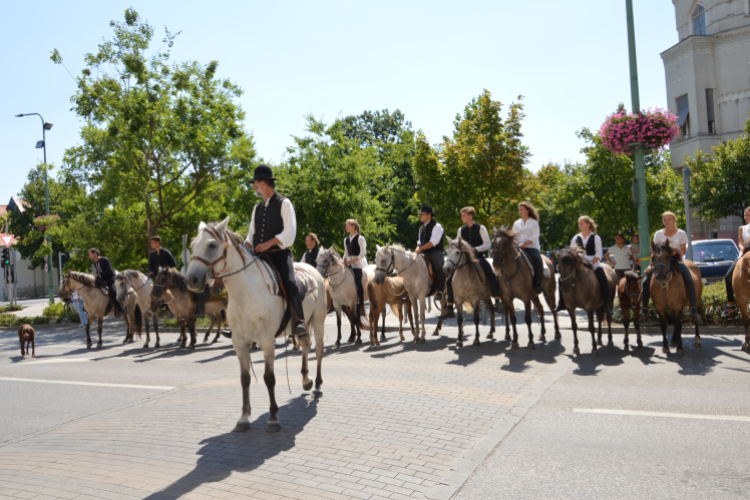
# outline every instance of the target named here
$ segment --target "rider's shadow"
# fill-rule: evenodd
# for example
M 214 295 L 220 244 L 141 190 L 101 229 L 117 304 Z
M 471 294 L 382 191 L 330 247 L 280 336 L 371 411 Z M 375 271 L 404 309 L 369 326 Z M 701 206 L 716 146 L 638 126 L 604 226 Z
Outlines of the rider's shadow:
M 256 469 L 268 460 L 295 447 L 297 436 L 316 415 L 318 400 L 301 395 L 280 408 L 279 413 L 282 419 L 282 430 L 277 433 L 265 433 L 268 411 L 251 422 L 249 431 L 242 433 L 230 432 L 205 439 L 200 443 L 204 446 L 196 453 L 200 456 L 194 469 L 165 488 L 146 497 L 151 500 L 162 500 L 166 498 L 179 498 L 200 486 L 222 481 L 230 477 L 233 472 L 248 472 Z

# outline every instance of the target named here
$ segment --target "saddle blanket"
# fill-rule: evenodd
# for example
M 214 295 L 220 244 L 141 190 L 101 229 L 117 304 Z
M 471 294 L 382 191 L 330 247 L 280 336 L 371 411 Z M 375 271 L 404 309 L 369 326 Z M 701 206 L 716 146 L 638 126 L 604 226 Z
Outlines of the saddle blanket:
M 299 293 L 300 299 L 304 300 L 306 294 L 311 292 L 317 288 L 317 283 L 313 276 L 305 269 L 296 262 L 294 268 L 296 283 Z M 261 268 L 264 280 L 272 295 L 282 296 L 281 286 L 278 280 L 278 275 L 276 271 L 269 266 L 266 262 L 261 260 Z

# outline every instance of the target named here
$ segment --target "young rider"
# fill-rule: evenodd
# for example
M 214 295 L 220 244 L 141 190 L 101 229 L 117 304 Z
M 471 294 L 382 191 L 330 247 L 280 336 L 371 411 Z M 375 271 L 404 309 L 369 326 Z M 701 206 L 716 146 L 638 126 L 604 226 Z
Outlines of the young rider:
M 578 220 L 578 225 L 580 233 L 573 237 L 571 241 L 571 246 L 578 246 L 584 249 L 584 257 L 591 265 L 599 284 L 602 297 L 605 305 L 609 313 L 612 313 L 610 298 L 609 287 L 605 272 L 600 263 L 603 258 L 603 250 L 601 238 L 596 233 L 597 228 L 593 219 L 588 216 L 581 216 Z M 561 300 L 562 303 L 562 294 L 560 294 Z
M 350 219 L 346 221 L 345 228 L 349 235 L 344 240 L 345 251 L 343 259 L 345 265 L 350 267 L 354 273 L 355 283 L 357 288 L 358 304 L 358 308 L 360 312 L 364 310 L 364 291 L 362 283 L 362 270 L 367 267 L 366 250 L 366 242 L 364 238 L 360 233 L 360 227 L 355 219 Z
M 673 249 L 679 252 L 680 256 L 679 270 L 685 283 L 691 306 L 691 317 L 697 325 L 702 325 L 701 315 L 698 309 L 696 291 L 692 275 L 682 260 L 686 253 L 687 249 L 687 234 L 682 230 L 676 227 L 676 217 L 674 213 L 670 212 L 666 212 L 661 216 L 665 228 L 656 232 L 653 242 L 657 245 L 663 245 L 669 239 L 669 246 Z M 650 296 L 650 286 L 652 275 L 652 265 L 648 266 L 646 279 L 643 284 L 642 301 L 642 313 L 645 318 L 648 314 L 648 307 Z
M 615 238 L 616 245 L 609 248 L 605 256 L 606 260 L 614 267 L 618 282 L 624 277 L 626 272 L 631 270 L 631 262 L 633 259 L 631 248 L 625 245 L 625 238 L 622 232 L 619 232 Z
M 739 228 L 738 237 L 739 248 L 742 256 L 750 250 L 750 206 L 744 210 L 744 219 L 747 224 Z M 725 276 L 725 281 L 728 303 L 722 314 L 723 317 L 729 317 L 737 308 L 734 301 L 734 296 L 732 280 L 735 267 L 737 262 L 735 262 L 729 269 Z
M 516 233 L 516 239 L 519 247 L 525 251 L 534 267 L 534 274 L 533 285 L 535 293 L 542 293 L 543 265 L 543 261 L 541 256 L 539 239 L 540 235 L 539 222 L 539 216 L 534 206 L 528 201 L 520 202 L 518 207 L 521 218 L 516 221 L 513 226 L 513 232 Z
M 419 215 L 420 220 L 423 224 L 419 231 L 418 240 L 418 245 L 415 251 L 416 255 L 421 253 L 429 258 L 437 278 L 437 291 L 435 294 L 435 301 L 441 301 L 446 281 L 445 274 L 443 269 L 444 263 L 444 231 L 442 227 L 434 218 L 432 207 L 425 205 L 421 207 Z

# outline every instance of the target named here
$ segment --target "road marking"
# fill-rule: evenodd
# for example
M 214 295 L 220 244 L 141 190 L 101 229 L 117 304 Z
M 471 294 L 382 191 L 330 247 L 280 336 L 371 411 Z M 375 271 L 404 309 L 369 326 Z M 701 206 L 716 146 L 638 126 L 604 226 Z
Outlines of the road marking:
M 144 389 L 168 391 L 177 388 L 170 386 L 134 385 L 128 384 L 102 383 L 53 380 L 18 378 L 8 377 L 0 377 L 0 381 L 23 382 L 30 382 L 52 384 L 74 385 L 100 387 L 122 388 L 137 389 Z
M 706 420 L 731 421 L 750 422 L 750 417 L 742 416 L 716 415 L 694 414 L 673 413 L 623 410 L 597 409 L 573 409 L 574 413 L 590 413 L 595 414 L 618 415 L 632 416 L 651 417 Z

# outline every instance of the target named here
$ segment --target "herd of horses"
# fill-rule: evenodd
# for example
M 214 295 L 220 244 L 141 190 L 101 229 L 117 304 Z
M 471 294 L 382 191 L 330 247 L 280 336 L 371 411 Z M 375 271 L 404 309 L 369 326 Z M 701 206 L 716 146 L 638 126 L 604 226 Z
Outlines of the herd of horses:
M 308 359 L 314 335 L 317 369 L 313 395 L 322 396 L 322 371 L 325 316 L 332 311 L 336 312 L 338 333 L 336 346 L 341 346 L 341 313 L 347 316 L 351 324 L 350 342 L 361 343 L 361 329 L 369 324 L 370 346 L 378 346 L 377 326 L 388 305 L 399 318 L 399 335 L 403 342 L 404 311 L 409 320 L 414 343 L 426 342 L 425 315 L 428 297 L 435 291 L 435 280 L 425 259 L 397 244 L 378 246 L 374 264 L 362 272 L 365 300 L 370 302 L 369 316 L 357 303 L 356 278 L 335 249 L 320 249 L 316 269 L 306 264 L 295 264 L 295 271 L 307 281 L 302 305 L 310 334 L 295 338 L 291 333 L 290 310 L 270 261 L 245 246 L 243 237 L 227 229 L 228 218 L 219 223 L 201 223 L 191 246 L 193 255 L 184 276 L 173 269 L 162 269 L 153 281 L 137 270 L 121 271 L 116 277 L 117 299 L 122 303 L 127 330 L 125 341 L 132 341 L 145 323 L 147 348 L 150 342 L 149 321 L 153 322 L 156 339 L 155 347 L 159 347 L 157 312 L 165 304 L 181 326 L 180 345 L 185 348 L 189 332 L 191 349 L 196 343 L 195 307 L 190 291 L 202 291 L 211 278 L 222 281 L 227 297 L 206 304 L 206 314 L 212 321 L 204 341 L 208 341 L 212 327 L 217 326 L 216 341 L 224 320 L 231 326 L 231 339 L 239 360 L 243 405 L 235 431 L 248 431 L 251 408 L 249 398 L 251 345 L 262 349 L 265 363 L 264 379 L 271 401 L 268 432 L 281 429 L 275 395 L 274 361 L 277 337 L 284 335 L 302 350 L 303 389 L 312 390 L 314 381 L 309 378 Z M 561 250 L 558 254 L 560 290 L 572 323 L 575 355 L 580 355 L 576 309 L 586 311 L 594 356 L 602 342 L 602 324 L 607 322 L 609 344 L 612 345 L 611 313 L 614 297 L 619 296 L 625 327 L 624 345 L 627 350 L 632 313 L 639 352 L 643 350 L 639 321 L 641 278 L 629 271 L 620 282 L 610 266 L 603 264 L 609 285 L 609 304 L 603 300 L 595 273 L 578 246 Z M 535 306 L 541 322 L 540 341 L 546 342 L 543 304 L 534 289 L 532 267 L 516 244 L 514 233 L 506 228 L 495 228 L 492 237 L 492 261 L 499 280 L 507 339 L 513 348 L 519 348 L 514 299 L 523 302 L 529 338 L 527 349 L 535 349 L 531 310 Z M 487 339 L 495 338 L 495 310 L 489 285 L 469 245 L 460 239 L 448 240 L 444 270 L 451 274 L 458 329 L 457 348 L 464 346 L 464 312 L 473 313 L 475 329 L 474 345 L 480 345 L 479 324 L 481 303 L 490 311 L 491 327 Z M 664 353 L 668 353 L 666 310 L 674 311 L 674 332 L 671 345 L 682 355 L 682 310 L 690 305 L 682 277 L 676 270 L 681 256 L 667 244 L 659 246 L 652 244 L 652 264 L 651 297 L 660 322 Z M 90 325 L 98 320 L 99 347 L 102 343 L 102 321 L 113 309 L 105 292 L 95 286 L 93 276 L 68 270 L 63 279 L 60 296 L 67 298 L 77 290 L 90 317 L 86 326 L 87 346 L 91 348 Z M 544 256 L 543 298 L 553 315 L 555 339 L 561 338 L 556 310 L 558 293 L 553 263 Z M 750 320 L 747 315 L 750 286 L 735 286 L 746 332 L 743 350 L 750 350 Z M 695 281 L 699 301 L 702 293 L 701 271 L 693 262 L 685 261 Z M 742 282 L 750 278 L 750 252 L 736 266 Z M 695 327 L 695 347 L 702 347 L 698 326 Z M 441 316 L 432 335 L 439 335 L 443 322 Z

